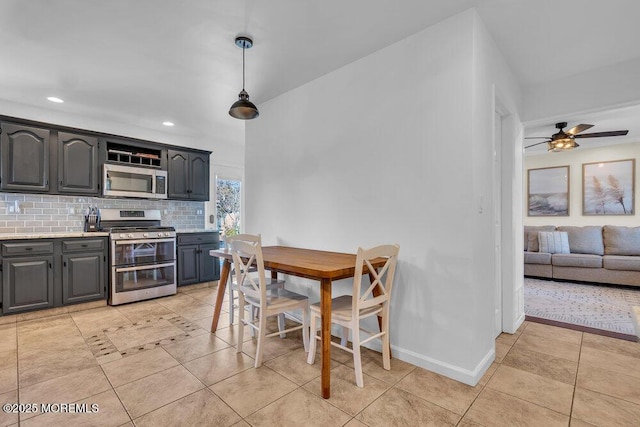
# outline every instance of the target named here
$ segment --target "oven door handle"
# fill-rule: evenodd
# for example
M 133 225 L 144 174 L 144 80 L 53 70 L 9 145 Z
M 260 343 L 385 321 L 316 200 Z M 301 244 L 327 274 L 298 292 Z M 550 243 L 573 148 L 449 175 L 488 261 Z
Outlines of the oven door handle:
M 117 240 L 113 242 L 117 245 L 137 244 L 144 243 L 156 243 L 171 242 L 175 242 L 175 238 L 155 239 L 154 237 L 153 239 L 147 238 L 142 238 L 144 239 L 134 240 Z
M 118 273 L 132 271 L 137 271 L 144 270 L 155 269 L 163 267 L 171 267 L 175 266 L 175 262 L 170 262 L 172 263 L 157 264 L 138 266 L 120 268 L 118 267 L 115 268 L 115 272 Z

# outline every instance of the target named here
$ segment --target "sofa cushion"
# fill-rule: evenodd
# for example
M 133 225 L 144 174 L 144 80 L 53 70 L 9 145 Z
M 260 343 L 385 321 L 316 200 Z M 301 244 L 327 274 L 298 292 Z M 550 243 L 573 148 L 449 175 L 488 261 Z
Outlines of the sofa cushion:
M 535 252 L 524 252 L 524 264 L 538 264 L 547 265 L 551 264 L 551 253 Z
M 599 255 L 604 255 L 604 248 L 602 226 L 585 226 L 581 227 L 575 226 L 559 226 L 558 231 L 567 232 L 568 236 L 570 251 L 572 253 L 590 254 Z
M 603 232 L 605 248 L 605 255 L 612 255 L 635 256 L 640 255 L 640 227 L 629 227 L 605 225 L 603 228 Z
M 533 252 L 538 252 L 539 250 L 538 232 L 543 231 L 555 231 L 556 227 L 552 225 L 546 226 L 524 226 L 524 236 L 525 238 L 524 243 L 524 247 L 526 251 Z
M 539 246 L 539 251 L 553 254 L 556 253 L 563 253 L 567 254 L 570 253 L 569 247 L 568 234 L 565 232 L 560 232 L 556 231 L 550 232 L 544 232 L 540 231 L 542 232 L 538 232 Z
M 634 256 L 626 256 L 608 255 L 603 256 L 603 267 L 606 269 L 613 270 L 636 271 L 640 271 L 640 257 Z
M 552 264 L 555 266 L 570 267 L 593 268 L 602 268 L 602 257 L 598 255 L 584 254 L 552 254 Z

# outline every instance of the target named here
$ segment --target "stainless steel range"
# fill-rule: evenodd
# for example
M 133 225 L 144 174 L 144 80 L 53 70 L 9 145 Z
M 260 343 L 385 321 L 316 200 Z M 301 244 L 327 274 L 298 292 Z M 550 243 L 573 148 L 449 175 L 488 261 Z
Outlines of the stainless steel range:
M 164 296 L 176 294 L 176 233 L 173 227 L 161 226 L 161 215 L 159 210 L 135 210 L 101 209 L 101 229 L 110 232 L 110 281 L 109 304 L 116 305 Z

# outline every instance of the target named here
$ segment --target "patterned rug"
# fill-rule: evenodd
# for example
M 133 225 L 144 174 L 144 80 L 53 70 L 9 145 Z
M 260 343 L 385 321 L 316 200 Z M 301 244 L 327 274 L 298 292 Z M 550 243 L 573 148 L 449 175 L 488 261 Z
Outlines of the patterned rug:
M 524 277 L 524 303 L 526 315 L 560 322 L 629 335 L 636 335 L 633 318 L 632 306 L 640 306 L 640 289 L 588 284 L 582 284 L 567 282 L 558 282 Z

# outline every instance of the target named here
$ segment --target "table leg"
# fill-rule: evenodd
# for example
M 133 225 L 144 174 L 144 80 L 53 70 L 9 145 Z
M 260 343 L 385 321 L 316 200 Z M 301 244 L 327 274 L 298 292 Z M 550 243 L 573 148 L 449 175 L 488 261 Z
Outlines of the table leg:
M 211 328 L 211 333 L 215 333 L 216 331 L 225 293 L 230 270 L 231 261 L 225 258 L 223 261 L 218 287 L 217 295 L 214 310 Z
M 372 292 L 374 296 L 375 297 L 379 296 L 381 293 L 378 287 L 375 287 Z M 377 318 L 379 326 L 379 330 L 382 331 L 382 317 L 378 314 Z M 367 274 L 369 275 L 370 283 L 373 283 L 375 279 L 374 275 L 370 272 Z M 389 351 L 390 357 L 392 357 L 391 350 L 390 348 Z
M 330 398 L 330 369 L 331 361 L 330 357 L 331 343 L 331 279 L 322 278 L 321 283 L 321 298 L 320 302 L 321 320 L 321 389 L 322 397 L 326 399 Z

